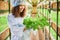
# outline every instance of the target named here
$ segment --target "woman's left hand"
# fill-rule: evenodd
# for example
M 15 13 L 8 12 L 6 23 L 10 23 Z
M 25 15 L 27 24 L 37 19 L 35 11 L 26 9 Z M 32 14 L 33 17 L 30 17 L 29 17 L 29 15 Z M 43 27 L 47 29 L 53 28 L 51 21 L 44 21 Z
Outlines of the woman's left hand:
M 25 29 L 24 27 L 23 32 L 26 31 L 26 27 Z

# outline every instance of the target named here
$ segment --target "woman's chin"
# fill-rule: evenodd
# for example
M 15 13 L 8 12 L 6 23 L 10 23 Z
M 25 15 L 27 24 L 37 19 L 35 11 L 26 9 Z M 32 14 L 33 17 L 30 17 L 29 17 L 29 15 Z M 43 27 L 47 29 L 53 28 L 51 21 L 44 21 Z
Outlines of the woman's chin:
M 21 10 L 20 12 L 22 12 Z

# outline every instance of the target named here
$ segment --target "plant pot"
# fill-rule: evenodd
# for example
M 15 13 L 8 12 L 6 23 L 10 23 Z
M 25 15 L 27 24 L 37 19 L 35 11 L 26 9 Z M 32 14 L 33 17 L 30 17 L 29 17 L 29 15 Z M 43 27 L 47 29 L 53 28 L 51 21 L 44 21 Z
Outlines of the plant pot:
M 38 30 L 35 30 L 31 29 L 31 33 L 32 31 L 35 36 L 36 36 L 36 34 Z
M 28 30 L 24 31 L 23 36 L 24 34 L 24 40 L 30 40 L 30 35 L 31 29 L 26 29 Z

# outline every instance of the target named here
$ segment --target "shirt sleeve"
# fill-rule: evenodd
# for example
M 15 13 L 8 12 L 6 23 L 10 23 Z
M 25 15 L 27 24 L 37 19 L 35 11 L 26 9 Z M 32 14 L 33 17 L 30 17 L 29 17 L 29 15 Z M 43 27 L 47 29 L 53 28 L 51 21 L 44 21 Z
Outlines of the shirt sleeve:
M 13 17 L 12 17 L 8 15 L 8 23 L 12 25 L 16 25 L 15 24 Z
M 8 15 L 7 20 L 8 20 L 8 24 L 10 28 L 15 25 L 17 25 L 17 24 L 14 19 L 15 18 L 11 15 Z
M 24 25 L 19 23 L 15 21 L 14 17 L 10 15 L 8 15 L 8 19 L 7 17 L 8 21 L 9 28 L 10 27 L 14 26 L 17 27 L 23 27 Z

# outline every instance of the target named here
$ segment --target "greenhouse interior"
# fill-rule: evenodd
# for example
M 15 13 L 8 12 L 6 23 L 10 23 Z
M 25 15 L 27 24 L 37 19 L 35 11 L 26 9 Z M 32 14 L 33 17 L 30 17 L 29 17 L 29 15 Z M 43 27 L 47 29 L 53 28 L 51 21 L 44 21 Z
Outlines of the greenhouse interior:
M 23 23 L 25 25 L 26 29 L 23 33 L 24 37 L 24 39 L 22 40 L 60 40 L 60 20 L 59 22 L 60 18 L 60 0 L 24 0 L 22 1 L 26 2 L 26 8 L 27 6 L 26 10 L 27 8 L 26 12 L 27 16 L 24 18 Z M 0 40 L 11 40 L 11 31 L 9 27 L 7 18 L 10 13 L 12 12 L 13 6 L 11 3 L 13 0 L 0 0 Z M 19 2 L 21 1 L 15 0 L 13 1 L 17 1 Z M 20 35 L 20 34 L 19 33 L 19 35 Z

